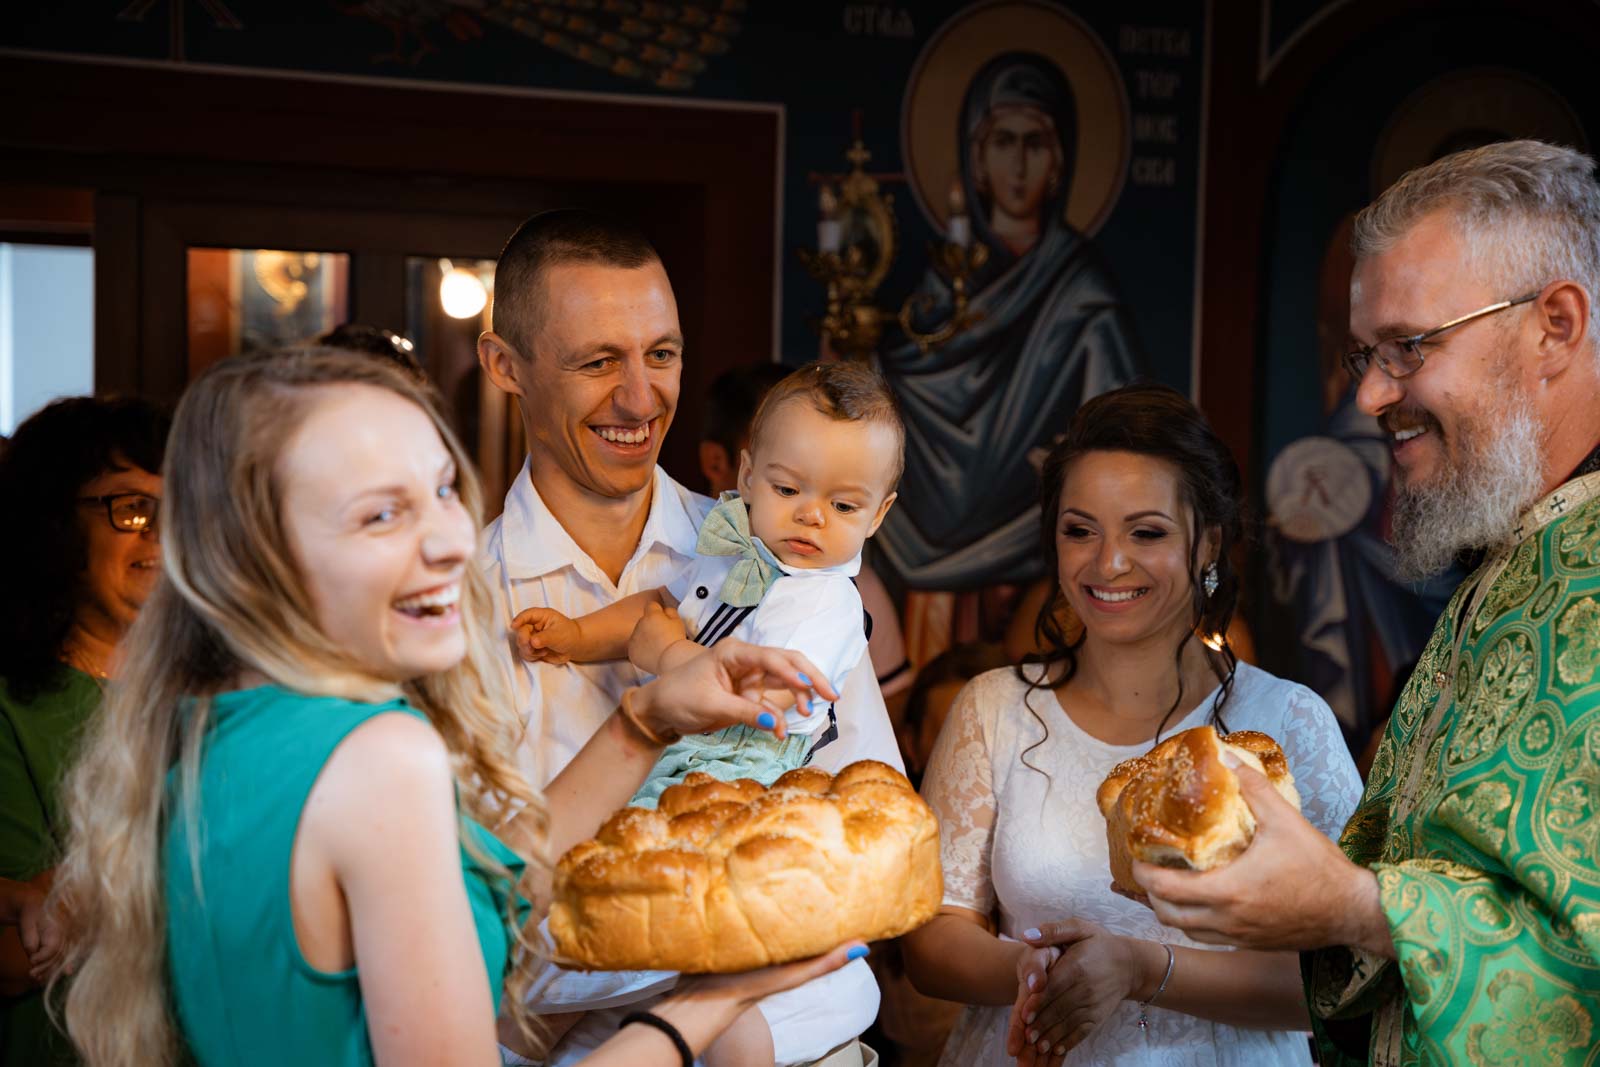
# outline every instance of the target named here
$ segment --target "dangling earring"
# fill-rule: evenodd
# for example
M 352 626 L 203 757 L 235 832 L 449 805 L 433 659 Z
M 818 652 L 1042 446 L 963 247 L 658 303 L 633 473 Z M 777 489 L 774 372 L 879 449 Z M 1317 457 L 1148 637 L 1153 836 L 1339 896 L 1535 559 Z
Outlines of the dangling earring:
M 1207 598 L 1213 597 L 1220 583 L 1217 566 L 1215 561 L 1206 567 L 1202 579 L 1202 586 Z

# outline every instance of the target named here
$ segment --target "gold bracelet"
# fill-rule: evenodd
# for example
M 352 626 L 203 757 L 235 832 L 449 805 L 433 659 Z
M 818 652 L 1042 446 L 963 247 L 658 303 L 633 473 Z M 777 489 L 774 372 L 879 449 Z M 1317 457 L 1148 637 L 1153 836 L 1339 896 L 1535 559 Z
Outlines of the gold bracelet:
M 630 698 L 637 692 L 637 688 L 629 688 L 622 694 L 618 707 L 623 716 L 636 732 L 648 742 L 656 746 L 665 747 L 678 739 L 682 735 L 675 735 L 670 738 L 663 738 L 644 724 L 631 707 Z

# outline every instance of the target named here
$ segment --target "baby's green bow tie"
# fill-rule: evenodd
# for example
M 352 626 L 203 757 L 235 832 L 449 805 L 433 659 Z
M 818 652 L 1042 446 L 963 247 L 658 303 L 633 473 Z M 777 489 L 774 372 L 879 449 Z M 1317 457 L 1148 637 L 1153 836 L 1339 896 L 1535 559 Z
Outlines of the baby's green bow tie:
M 722 585 L 719 596 L 724 603 L 736 607 L 753 607 L 760 603 L 766 592 L 782 573 L 771 553 L 750 533 L 748 508 L 736 492 L 725 492 L 703 522 L 697 539 L 696 550 L 701 555 L 739 557 Z

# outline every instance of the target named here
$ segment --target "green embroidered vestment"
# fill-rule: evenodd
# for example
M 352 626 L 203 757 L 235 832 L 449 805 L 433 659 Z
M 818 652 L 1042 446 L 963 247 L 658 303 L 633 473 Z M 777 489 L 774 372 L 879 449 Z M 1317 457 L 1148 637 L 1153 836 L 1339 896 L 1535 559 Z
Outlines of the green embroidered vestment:
M 1379 1067 L 1419 1064 L 1600 1064 L 1600 473 L 1560 486 L 1525 515 L 1510 545 L 1494 553 L 1460 588 L 1441 617 L 1381 740 L 1363 798 L 1340 839 L 1350 859 L 1375 870 L 1398 962 L 1339 947 L 1305 957 L 1311 1009 L 1325 1064 L 1357 1063 L 1331 1045 L 1324 1020 L 1372 1015 L 1369 1061 Z

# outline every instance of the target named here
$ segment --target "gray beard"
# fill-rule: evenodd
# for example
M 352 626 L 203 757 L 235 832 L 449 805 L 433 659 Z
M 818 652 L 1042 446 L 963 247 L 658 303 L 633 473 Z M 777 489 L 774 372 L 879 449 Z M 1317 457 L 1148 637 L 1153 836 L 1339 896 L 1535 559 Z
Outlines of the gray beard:
M 1509 540 L 1526 507 L 1536 500 L 1542 483 L 1542 451 L 1538 424 L 1530 397 L 1513 396 L 1497 426 L 1477 418 L 1460 426 L 1466 455 L 1458 465 L 1447 468 L 1432 484 L 1414 487 L 1398 485 L 1390 537 L 1395 551 L 1396 577 L 1407 583 L 1419 582 L 1445 571 L 1462 551 L 1489 549 Z

